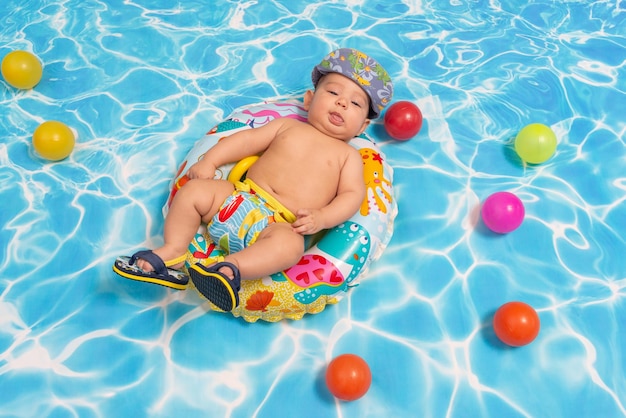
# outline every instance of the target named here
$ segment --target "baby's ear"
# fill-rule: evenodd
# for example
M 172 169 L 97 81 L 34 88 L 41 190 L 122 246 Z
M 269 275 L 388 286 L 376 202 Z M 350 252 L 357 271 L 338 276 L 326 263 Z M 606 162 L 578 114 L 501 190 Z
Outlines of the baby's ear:
M 363 133 L 367 128 L 370 124 L 371 123 L 371 119 L 365 119 L 363 123 L 361 131 L 360 130 L 359 135 Z
M 304 96 L 304 108 L 307 112 L 309 110 L 310 104 L 312 100 L 314 95 L 314 91 L 312 90 L 307 90 Z

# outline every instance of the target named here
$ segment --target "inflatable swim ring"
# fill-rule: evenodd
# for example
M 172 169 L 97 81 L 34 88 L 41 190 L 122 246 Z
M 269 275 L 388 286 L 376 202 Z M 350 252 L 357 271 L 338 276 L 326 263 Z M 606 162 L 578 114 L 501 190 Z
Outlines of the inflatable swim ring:
M 306 314 L 319 313 L 329 304 L 334 304 L 341 300 L 350 289 L 356 286 L 369 264 L 379 258 L 390 239 L 393 231 L 393 221 L 397 212 L 392 185 L 393 172 L 381 151 L 365 134 L 350 140 L 349 144 L 358 149 L 363 159 L 364 167 L 364 178 L 367 194 L 358 213 L 341 225 L 307 239 L 307 249 L 299 262 L 287 270 L 253 280 L 242 280 L 239 306 L 232 311 L 233 316 L 244 318 L 248 323 L 260 320 L 275 322 L 284 318 L 298 320 Z M 195 144 L 184 160 L 171 184 L 169 199 L 162 209 L 165 216 L 175 194 L 187 182 L 186 172 L 206 151 L 221 139 L 240 130 L 262 126 L 274 118 L 285 117 L 306 121 L 306 112 L 299 101 L 264 103 L 237 109 L 227 119 L 216 126 Z M 213 263 L 213 258 L 225 254 L 209 238 L 204 224 L 198 231 L 190 244 L 185 266 L 201 263 L 205 265 Z M 243 176 L 256 157 L 248 157 L 235 164 L 226 165 L 219 168 L 216 177 L 237 181 Z M 212 310 L 221 311 L 217 307 L 209 303 Z

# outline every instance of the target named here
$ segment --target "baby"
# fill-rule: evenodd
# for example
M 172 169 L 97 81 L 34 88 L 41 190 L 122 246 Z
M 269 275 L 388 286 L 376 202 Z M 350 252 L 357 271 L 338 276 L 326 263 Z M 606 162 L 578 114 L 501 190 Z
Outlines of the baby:
M 163 246 L 153 250 L 141 251 L 130 257 L 118 257 L 112 269 L 126 278 L 159 284 L 178 289 L 185 288 L 189 279 L 181 270 L 189 244 L 201 223 L 207 223 L 209 236 L 229 254 L 210 265 L 195 264 L 189 268 L 189 274 L 199 292 L 222 310 L 231 311 L 239 304 L 238 293 L 242 279 L 254 279 L 287 269 L 299 261 L 305 249 L 304 236 L 338 225 L 355 215 L 365 197 L 362 159 L 358 151 L 346 142 L 361 134 L 391 99 L 393 88 L 388 74 L 374 59 L 354 49 L 343 48 L 332 52 L 313 69 L 312 78 L 315 90 L 305 92 L 304 107 L 308 112 L 307 123 L 288 118 L 276 119 L 259 128 L 240 131 L 218 142 L 186 173 L 190 179 L 175 195 L 165 221 Z M 212 179 L 218 167 L 257 154 L 261 156 L 249 170 L 244 181 L 234 184 L 228 181 Z M 243 219 L 247 232 L 243 238 L 239 237 Z

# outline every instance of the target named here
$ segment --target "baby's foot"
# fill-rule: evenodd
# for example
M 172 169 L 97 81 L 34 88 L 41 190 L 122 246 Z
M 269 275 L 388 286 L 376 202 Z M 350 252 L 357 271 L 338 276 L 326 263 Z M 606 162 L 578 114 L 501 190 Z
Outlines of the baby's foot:
M 140 281 L 157 284 L 179 290 L 185 289 L 189 281 L 188 273 L 168 268 L 160 256 L 156 254 L 151 250 L 140 250 L 129 257 L 125 256 L 118 257 L 114 262 L 113 269 L 116 273 L 125 278 Z M 186 259 L 187 253 L 175 259 L 169 260 L 168 265 L 173 266 L 178 265 Z M 145 268 L 151 271 L 146 271 L 138 267 L 139 263 Z
M 184 265 L 185 260 L 178 261 L 182 255 L 174 253 L 174 252 L 163 247 L 153 250 L 153 253 L 161 258 L 167 267 L 176 270 L 180 270 Z M 143 259 L 139 258 L 136 262 L 136 266 L 142 270 L 146 272 L 151 272 L 155 270 L 154 266 L 153 266 L 147 261 Z
M 237 265 L 223 261 L 206 267 L 198 263 L 190 266 L 189 273 L 192 280 L 197 290 L 206 298 L 220 309 L 224 311 L 232 311 L 239 303 L 239 298 L 238 294 L 241 284 L 240 274 Z
M 234 271 L 231 267 L 227 266 L 222 266 L 222 267 L 218 269 L 218 271 L 230 280 L 234 280 Z M 238 264 L 231 261 L 231 262 L 238 270 Z

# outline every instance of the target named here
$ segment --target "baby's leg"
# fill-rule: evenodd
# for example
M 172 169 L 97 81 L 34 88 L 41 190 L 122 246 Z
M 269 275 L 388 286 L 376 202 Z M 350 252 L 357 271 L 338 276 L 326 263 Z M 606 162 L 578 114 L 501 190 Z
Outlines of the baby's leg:
M 260 233 L 255 243 L 237 253 L 232 254 L 225 257 L 225 261 L 235 264 L 238 268 L 242 279 L 255 279 L 269 275 L 286 269 L 297 263 L 300 259 L 304 251 L 304 237 L 294 231 L 289 223 L 279 222 L 270 225 Z M 228 269 L 224 268 L 222 272 L 230 277 L 232 274 Z
M 173 200 L 165 221 L 164 232 L 164 245 L 152 251 L 164 261 L 171 260 L 185 253 L 201 222 L 208 222 L 215 215 L 226 198 L 235 190 L 232 183 L 224 180 L 202 179 L 195 179 L 189 181 L 178 191 Z M 146 272 L 154 270 L 152 266 L 144 260 L 138 260 L 137 266 Z M 171 267 L 176 269 L 181 267 L 182 263 Z

